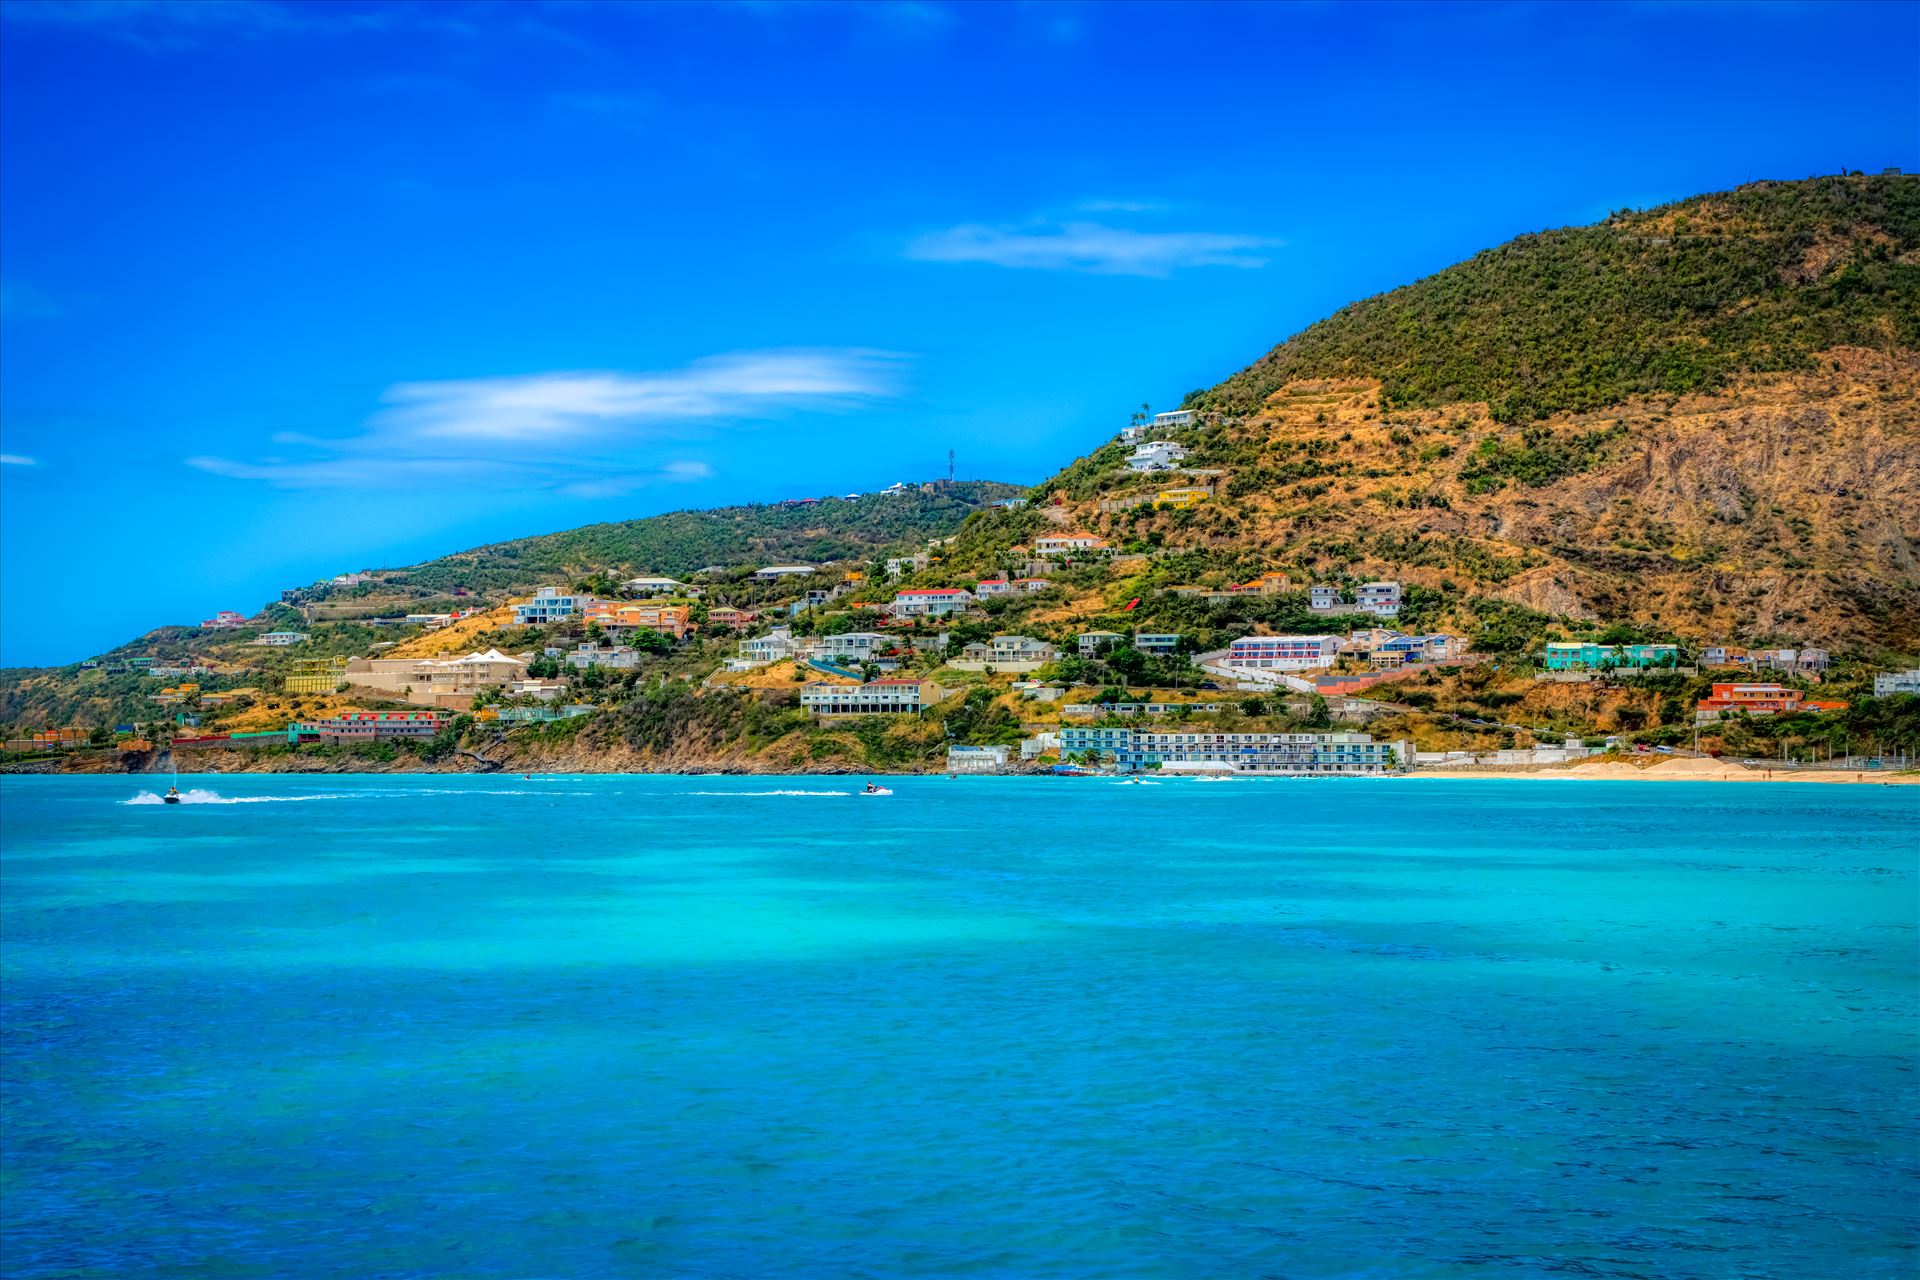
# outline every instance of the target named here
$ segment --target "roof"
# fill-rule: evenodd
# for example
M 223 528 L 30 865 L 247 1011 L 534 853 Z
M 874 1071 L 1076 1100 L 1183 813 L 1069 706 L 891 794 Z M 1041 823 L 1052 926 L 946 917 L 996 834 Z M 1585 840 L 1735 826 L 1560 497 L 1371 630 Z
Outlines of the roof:
M 961 589 L 912 589 L 900 592 L 898 597 L 915 596 L 952 596 L 969 594 Z

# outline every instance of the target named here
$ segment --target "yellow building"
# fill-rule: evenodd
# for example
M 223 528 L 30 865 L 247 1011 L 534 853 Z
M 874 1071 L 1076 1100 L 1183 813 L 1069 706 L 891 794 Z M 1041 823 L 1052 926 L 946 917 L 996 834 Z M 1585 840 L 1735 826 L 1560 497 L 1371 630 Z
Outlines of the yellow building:
M 321 694 L 333 692 L 345 677 L 347 662 L 345 658 L 325 659 L 298 659 L 293 662 L 292 669 L 285 680 L 285 692 L 289 694 Z
M 1179 508 L 1189 508 L 1195 506 L 1211 497 L 1212 493 L 1209 488 L 1197 486 L 1163 489 L 1155 495 L 1155 504 Z

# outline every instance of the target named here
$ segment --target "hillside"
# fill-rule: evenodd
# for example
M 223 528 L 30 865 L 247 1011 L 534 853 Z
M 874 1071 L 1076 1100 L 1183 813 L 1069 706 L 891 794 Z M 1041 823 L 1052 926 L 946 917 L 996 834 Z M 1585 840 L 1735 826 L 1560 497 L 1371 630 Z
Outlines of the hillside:
M 1511 602 L 1573 621 L 1628 622 L 1692 641 L 1809 643 L 1911 652 L 1920 641 L 1920 178 L 1857 177 L 1760 184 L 1579 228 L 1525 237 L 1316 324 L 1216 387 L 1187 397 L 1201 424 L 1171 435 L 1191 449 L 1186 466 L 1224 471 L 1222 492 L 1193 511 L 1101 513 L 1097 501 L 1146 493 L 1168 482 L 1129 474 L 1118 444 L 1077 461 L 1034 493 L 1061 497 L 1070 520 L 1125 541 L 1178 552 L 1176 574 L 1223 582 L 1250 568 L 1291 568 L 1302 580 L 1398 577 L 1454 602 L 1454 620 L 1470 623 L 1477 599 Z
M 851 499 L 830 497 L 804 505 L 769 504 L 681 511 L 497 543 L 379 574 L 383 586 L 436 595 L 459 587 L 483 595 L 526 591 L 544 583 L 602 572 L 617 577 L 643 573 L 683 576 L 704 567 L 801 561 L 813 563 L 871 556 L 876 550 L 949 534 L 967 514 L 1022 491 L 1017 487 L 983 480 L 910 487 L 904 492 Z
M 1520 423 L 1562 411 L 1592 410 L 1640 397 L 1716 390 L 1740 372 L 1809 372 L 1821 352 L 1840 347 L 1914 351 L 1920 338 L 1920 178 L 1882 174 L 1757 183 L 1644 211 L 1623 211 L 1596 225 L 1527 234 L 1423 280 L 1351 305 L 1302 331 L 1220 386 L 1189 396 L 1188 406 L 1243 414 L 1255 410 L 1282 386 L 1294 380 L 1359 376 L 1379 379 L 1389 406 L 1431 408 L 1457 402 L 1485 402 L 1495 420 Z
M 1854 176 L 1764 184 L 1517 240 L 1315 324 L 1215 387 L 1186 398 L 1194 420 L 1147 432 L 1186 451 L 1175 470 L 1135 473 L 1118 437 L 1070 463 L 1011 511 L 990 505 L 1015 489 L 981 482 L 806 504 L 690 511 L 518 540 L 292 593 L 237 632 L 163 628 L 115 654 L 205 661 L 207 689 L 261 684 L 267 705 L 294 657 L 575 644 L 588 634 L 577 619 L 534 630 L 503 628 L 505 599 L 547 582 L 609 592 L 631 574 L 704 575 L 704 604 L 750 605 L 805 636 L 873 630 L 898 589 L 968 587 L 989 574 L 1044 576 L 1048 586 L 983 601 L 963 619 L 915 622 L 893 658 L 950 695 L 925 715 L 814 725 L 797 698 L 813 670 L 777 664 L 735 681 L 715 677 L 739 637 L 711 627 L 618 673 L 590 673 L 569 688 L 602 714 L 515 734 L 521 767 L 934 768 L 946 742 L 1008 744 L 1058 718 L 1013 689 L 1008 675 L 949 667 L 964 645 L 1001 633 L 1031 636 L 1063 650 L 1042 670 L 1073 698 L 1212 683 L 1186 657 L 1251 633 L 1352 632 L 1375 619 L 1310 611 L 1308 584 L 1404 583 L 1400 630 L 1461 636 L 1478 659 L 1460 671 L 1425 671 L 1358 716 L 1427 750 L 1492 749 L 1515 741 L 1624 732 L 1667 747 L 1693 742 L 1693 705 L 1726 670 L 1574 685 L 1534 679 L 1541 646 L 1553 638 L 1831 650 L 1831 670 L 1787 677 L 1852 709 L 1738 724 L 1710 741 L 1742 754 L 1920 741 L 1914 700 L 1872 698 L 1872 676 L 1920 655 L 1920 177 Z M 149 677 L 69 669 L 0 675 L 0 722 L 34 726 L 152 719 Z M 1180 653 L 1076 657 L 1074 638 L 1091 629 L 1178 633 Z M 1205 723 L 1324 728 L 1326 708 L 1254 697 Z M 493 610 L 446 633 L 371 624 L 378 617 L 482 604 Z M 1101 534 L 1109 549 L 1042 563 L 1028 548 L 1063 529 Z M 744 565 L 840 561 L 833 571 L 765 587 L 745 581 Z M 299 649 L 260 650 L 247 642 L 272 626 L 312 631 Z M 948 541 L 892 580 L 875 561 L 936 539 Z M 1230 594 L 1227 585 L 1284 574 L 1285 588 Z M 833 603 L 804 608 L 807 587 L 834 589 Z

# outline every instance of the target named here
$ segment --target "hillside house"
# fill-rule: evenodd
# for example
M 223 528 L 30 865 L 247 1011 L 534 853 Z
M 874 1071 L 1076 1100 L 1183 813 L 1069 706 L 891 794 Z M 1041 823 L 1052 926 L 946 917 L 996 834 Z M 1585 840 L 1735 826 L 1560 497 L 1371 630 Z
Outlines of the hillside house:
M 1078 653 L 1083 657 L 1091 658 L 1127 643 L 1128 637 L 1123 634 L 1107 631 L 1090 631 L 1079 635 L 1077 642 Z
M 515 624 L 523 626 L 545 625 L 571 618 L 581 613 L 588 599 L 551 587 L 539 587 L 531 599 L 513 606 Z
M 771 565 L 759 569 L 752 575 L 755 581 L 765 583 L 776 582 L 785 578 L 811 574 L 817 571 L 815 566 L 804 564 Z
M 1286 592 L 1290 587 L 1290 578 L 1285 572 L 1269 571 L 1242 583 L 1230 584 L 1225 591 L 1231 595 L 1273 596 Z
M 896 618 L 914 618 L 928 616 L 943 616 L 963 612 L 975 602 L 973 594 L 963 589 L 949 588 L 931 588 L 903 591 L 897 594 L 890 610 Z
M 1603 645 L 1588 641 L 1548 642 L 1543 655 L 1543 666 L 1550 671 L 1637 669 L 1677 666 L 1680 658 L 1678 646 L 1670 644 Z
M 418 740 L 432 738 L 449 723 L 448 718 L 437 711 L 377 712 L 354 711 L 321 718 L 299 721 L 290 727 L 289 737 L 295 740 L 333 744 L 409 739 Z
M 1110 544 L 1104 539 L 1088 532 L 1072 532 L 1062 534 L 1041 536 L 1035 539 L 1034 550 L 1038 556 L 1050 558 L 1083 554 L 1095 554 L 1110 551 Z
M 707 615 L 707 626 L 714 628 L 725 628 L 737 631 L 750 627 L 757 620 L 757 614 L 751 611 L 725 606 L 710 608 Z
M 1356 591 L 1355 609 L 1381 617 L 1396 617 L 1400 611 L 1402 603 L 1402 585 L 1397 582 L 1380 581 L 1363 584 Z
M 670 604 L 660 601 L 643 601 L 631 603 L 594 602 L 583 610 L 583 620 L 598 625 L 611 636 L 620 637 L 637 630 L 648 630 L 667 635 L 676 640 L 683 639 L 691 629 L 691 613 L 687 606 Z
M 622 591 L 634 596 L 653 597 L 698 596 L 698 591 L 675 579 L 663 576 L 639 576 L 620 583 Z
M 938 703 L 944 695 L 942 688 L 932 681 L 912 678 L 889 678 L 856 685 L 842 685 L 817 681 L 802 689 L 800 705 L 818 718 L 827 719 L 874 714 L 916 714 Z
M 565 655 L 563 660 L 568 666 L 581 671 L 594 667 L 611 670 L 631 670 L 639 665 L 641 654 L 630 646 L 601 646 L 589 642 L 580 644 L 575 650 Z
M 257 646 L 274 647 L 289 647 L 305 643 L 310 639 L 309 633 L 293 631 L 274 631 L 259 636 L 252 643 Z
M 1773 683 L 1716 683 L 1711 686 L 1710 696 L 1696 704 L 1696 723 L 1715 721 L 1728 712 L 1739 711 L 1751 715 L 1790 714 L 1801 711 L 1843 710 L 1848 704 L 1843 701 L 1809 701 L 1803 692 Z
M 1873 688 L 1875 697 L 1888 697 L 1898 694 L 1920 694 L 1920 667 L 1904 671 L 1876 673 Z
M 1181 636 L 1177 633 L 1158 633 L 1136 632 L 1132 640 L 1132 647 L 1139 652 L 1160 655 L 1171 655 L 1177 652 Z
M 1159 490 L 1154 497 L 1154 505 L 1180 509 L 1192 508 L 1214 496 L 1211 486 L 1183 486 Z
M 203 621 L 199 624 L 202 629 L 212 630 L 227 629 L 236 629 L 246 625 L 246 616 L 230 610 L 221 610 L 214 617 Z
M 801 650 L 806 656 L 839 661 L 868 661 L 892 646 L 891 637 L 871 632 L 849 632 L 840 634 L 813 637 L 801 642 Z
M 289 694 L 316 694 L 333 692 L 345 678 L 348 662 L 346 658 L 325 658 L 321 659 L 296 659 L 284 681 L 284 691 Z
M 764 665 L 788 659 L 795 654 L 795 643 L 789 627 L 777 626 L 765 635 L 743 639 L 739 644 L 740 657 L 750 666 Z
M 1311 610 L 1321 612 L 1331 612 L 1344 611 L 1346 607 L 1344 595 L 1339 587 L 1323 584 L 1315 584 L 1309 588 L 1310 601 L 1309 606 Z
M 1176 442 L 1168 441 L 1147 441 L 1137 445 L 1127 460 L 1128 469 L 1138 473 L 1149 473 L 1173 470 L 1188 454 L 1186 447 Z
M 1224 662 L 1231 668 L 1268 670 L 1300 670 L 1333 665 L 1341 639 L 1331 635 L 1244 636 L 1231 642 Z
M 1189 410 L 1174 410 L 1155 414 L 1152 423 L 1153 429 L 1164 429 L 1181 428 L 1191 426 L 1196 418 L 1194 412 Z

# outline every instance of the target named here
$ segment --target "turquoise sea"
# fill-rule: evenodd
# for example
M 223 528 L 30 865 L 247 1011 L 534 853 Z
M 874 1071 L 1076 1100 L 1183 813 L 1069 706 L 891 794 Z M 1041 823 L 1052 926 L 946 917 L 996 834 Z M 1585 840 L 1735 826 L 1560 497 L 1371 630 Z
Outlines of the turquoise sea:
M 4 1275 L 26 1277 L 1495 1277 L 1906 1277 L 1919 1262 L 1920 788 L 1354 779 L 1122 785 L 1091 779 L 889 779 L 890 797 L 854 796 L 864 778 L 289 777 L 182 778 L 196 804 L 134 803 L 147 779 L 0 779 L 0 898 L 4 911 Z

